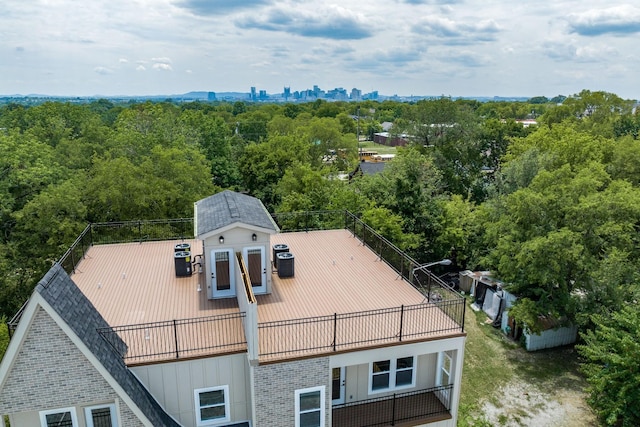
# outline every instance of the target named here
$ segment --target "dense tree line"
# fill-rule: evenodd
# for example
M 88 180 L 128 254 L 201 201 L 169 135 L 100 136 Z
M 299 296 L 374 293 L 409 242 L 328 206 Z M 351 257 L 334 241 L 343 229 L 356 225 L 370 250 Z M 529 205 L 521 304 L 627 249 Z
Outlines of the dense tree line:
M 27 108 L 12 104 L 0 108 L 0 281 L 0 315 L 11 316 L 30 294 L 32 287 L 89 222 L 191 217 L 193 201 L 227 188 L 258 196 L 272 212 L 349 209 L 422 263 L 451 256 L 459 268 L 491 270 L 520 298 L 511 313 L 532 331 L 540 330 L 539 317 L 548 316 L 576 323 L 584 333 L 585 370 L 593 384 L 593 403 L 606 424 L 638 424 L 638 413 L 624 408 L 640 406 L 637 395 L 626 393 L 630 382 L 606 377 L 621 374 L 612 368 L 596 374 L 598 366 L 620 365 L 638 379 L 636 359 L 605 359 L 607 351 L 623 351 L 625 336 L 638 341 L 640 240 L 640 120 L 631 103 L 609 93 L 584 91 L 569 97 L 537 97 L 525 102 L 480 102 L 443 97 L 411 103 L 365 101 L 358 104 L 320 101 L 304 104 L 195 103 L 176 105 L 169 102 L 116 105 L 104 99 L 83 106 L 52 102 Z M 358 135 L 371 137 L 386 122 L 392 122 L 391 135 L 406 135 L 410 142 L 380 174 L 345 181 L 336 178 L 357 168 Z M 628 394 L 634 404 L 618 405 L 600 396 L 611 391 Z M 515 120 L 536 118 L 538 126 L 525 127 Z M 597 347 L 609 339 L 613 350 Z

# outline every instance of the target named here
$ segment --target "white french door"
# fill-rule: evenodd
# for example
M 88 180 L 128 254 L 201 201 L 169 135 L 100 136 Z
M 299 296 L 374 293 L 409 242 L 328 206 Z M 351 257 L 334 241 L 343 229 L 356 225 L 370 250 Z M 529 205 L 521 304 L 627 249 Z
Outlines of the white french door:
M 243 249 L 243 255 L 246 266 L 248 270 L 254 294 L 264 294 L 267 290 L 266 286 L 267 282 L 267 274 L 265 254 L 265 248 L 256 246 L 257 247 L 247 247 Z
M 236 295 L 234 275 L 235 270 L 234 265 L 233 251 L 230 249 L 217 249 L 211 251 L 211 284 L 213 292 L 212 294 L 213 298 L 231 297 Z
M 338 367 L 332 369 L 332 404 L 335 405 L 345 403 L 345 391 L 346 387 L 345 380 L 345 367 Z

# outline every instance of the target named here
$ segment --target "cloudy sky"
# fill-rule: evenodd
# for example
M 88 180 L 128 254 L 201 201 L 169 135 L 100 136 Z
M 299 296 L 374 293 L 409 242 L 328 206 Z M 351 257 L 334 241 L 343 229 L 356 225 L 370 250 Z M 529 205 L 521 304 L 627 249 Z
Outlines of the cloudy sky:
M 361 89 L 364 93 L 376 90 L 385 95 L 510 96 L 571 95 L 583 89 L 608 91 L 630 99 L 640 98 L 640 2 L 607 0 L 575 1 L 551 0 L 222 0 L 3 0 L 0 16 L 0 94 L 99 95 L 131 95 L 176 94 L 192 91 L 249 91 L 250 85 L 271 93 L 281 93 L 286 85 L 293 91 L 319 86 L 325 90 L 337 87 Z

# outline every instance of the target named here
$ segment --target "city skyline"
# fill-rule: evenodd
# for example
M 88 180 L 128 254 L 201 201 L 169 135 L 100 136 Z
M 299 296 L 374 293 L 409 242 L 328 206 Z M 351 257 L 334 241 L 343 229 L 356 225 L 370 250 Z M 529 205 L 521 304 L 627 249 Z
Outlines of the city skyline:
M 137 0 L 98 0 L 77 6 L 72 0 L 29 0 L 9 2 L 0 20 L 0 95 L 101 96 L 179 94 L 195 91 L 220 92 L 248 92 L 252 86 L 271 94 L 282 93 L 284 87 L 302 91 L 314 84 L 324 88 L 359 88 L 363 94 L 375 91 L 388 96 L 449 96 L 453 97 L 571 95 L 584 89 L 609 91 L 627 99 L 639 99 L 640 83 L 635 76 L 640 63 L 634 41 L 640 31 L 640 8 L 629 3 L 594 0 L 588 6 L 576 1 L 523 2 L 464 0 L 405 0 L 360 2 L 345 0 L 338 6 L 327 1 L 287 0 Z

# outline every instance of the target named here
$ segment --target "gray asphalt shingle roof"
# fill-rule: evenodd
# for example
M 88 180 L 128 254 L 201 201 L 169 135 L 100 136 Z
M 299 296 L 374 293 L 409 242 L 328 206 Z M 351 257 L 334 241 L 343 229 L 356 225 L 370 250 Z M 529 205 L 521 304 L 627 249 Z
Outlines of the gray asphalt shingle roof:
M 277 227 L 261 201 L 257 198 L 228 190 L 222 192 L 211 196 L 196 202 L 196 208 L 197 236 L 201 236 L 208 233 L 238 222 L 258 227 L 277 231 Z
M 152 423 L 156 427 L 177 427 L 181 426 L 172 418 L 168 415 L 127 367 L 122 360 L 97 331 L 101 328 L 107 328 L 109 325 L 71 279 L 60 265 L 56 263 L 45 275 L 40 281 L 35 289 L 50 305 L 82 341 Z M 126 347 L 123 341 L 117 345 Z

